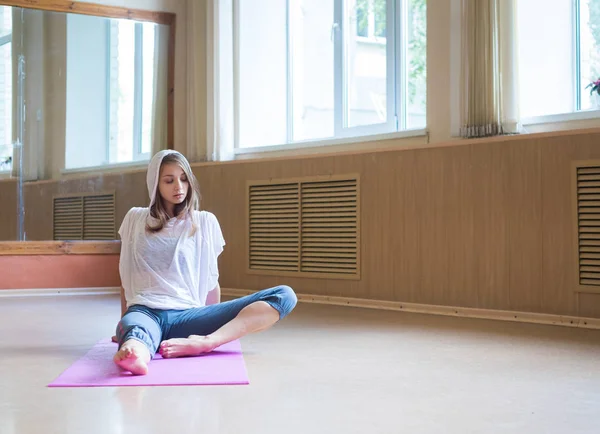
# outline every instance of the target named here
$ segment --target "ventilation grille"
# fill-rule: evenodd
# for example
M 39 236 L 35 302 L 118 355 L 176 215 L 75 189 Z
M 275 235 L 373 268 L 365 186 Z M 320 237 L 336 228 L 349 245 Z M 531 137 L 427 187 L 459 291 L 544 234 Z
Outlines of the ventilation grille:
M 299 262 L 299 194 L 298 183 L 263 186 L 250 186 L 250 267 L 254 269 L 289 271 L 297 271 Z
M 600 166 L 596 167 L 583 167 L 577 168 L 577 203 L 578 225 L 579 265 L 579 280 L 581 285 L 587 285 L 600 286 Z
M 83 197 L 58 197 L 54 199 L 53 227 L 54 233 L 54 240 L 79 240 L 83 239 Z
M 357 177 L 331 178 L 324 179 L 272 182 L 268 184 L 253 183 L 249 188 L 249 266 L 251 270 L 263 270 L 269 274 L 300 275 L 309 277 L 342 277 L 355 278 L 359 277 L 359 193 Z
M 115 240 L 115 201 L 114 194 L 108 194 L 76 196 L 55 197 L 53 211 L 53 236 L 55 240 Z

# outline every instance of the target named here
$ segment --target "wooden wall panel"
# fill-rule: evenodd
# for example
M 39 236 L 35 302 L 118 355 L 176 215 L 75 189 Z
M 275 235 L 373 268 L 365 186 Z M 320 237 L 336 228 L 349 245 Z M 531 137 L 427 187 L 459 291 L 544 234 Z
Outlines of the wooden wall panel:
M 118 230 L 127 211 L 133 206 L 146 206 L 149 202 L 145 179 L 145 172 L 139 171 L 125 174 L 109 174 L 84 178 L 65 179 L 57 182 L 49 181 L 44 181 L 25 184 L 24 192 L 25 208 L 25 228 L 27 240 L 43 241 L 52 239 L 52 219 L 53 199 L 55 195 L 74 193 L 87 193 L 107 191 L 115 191 L 116 230 Z
M 359 219 L 361 227 L 361 245 L 377 246 L 377 248 L 366 249 L 362 248 L 361 257 L 361 279 L 372 282 L 370 289 L 360 285 L 357 292 L 352 296 L 361 296 L 366 293 L 369 298 L 380 299 L 389 299 L 393 297 L 393 274 L 389 271 L 393 270 L 395 258 L 390 254 L 391 248 L 391 241 L 394 237 L 389 233 L 392 227 L 392 220 L 398 217 L 392 214 L 389 177 L 395 168 L 396 158 L 392 157 L 384 161 L 377 159 L 365 159 L 360 180 L 361 195 L 360 200 L 361 213 Z M 355 161 L 346 168 L 346 172 L 355 172 Z
M 594 318 L 600 318 L 600 294 L 580 293 L 578 297 L 578 313 L 580 316 Z
M 13 241 L 17 239 L 17 184 L 15 179 L 5 179 L 0 181 L 0 241 Z
M 462 141 L 449 146 L 350 153 L 334 155 L 194 164 L 194 170 L 200 181 L 203 197 L 203 208 L 216 213 L 228 244 L 220 260 L 221 283 L 223 287 L 256 290 L 280 284 L 289 284 L 299 293 L 376 299 L 443 305 L 575 315 L 589 314 L 600 317 L 600 310 L 596 310 L 592 296 L 581 295 L 578 303 L 575 288 L 574 248 L 570 173 L 572 160 L 600 159 L 600 131 Z M 358 281 L 253 275 L 246 275 L 246 182 L 254 180 L 357 173 L 361 180 L 361 241 L 362 279 Z M 117 190 L 117 222 L 131 206 L 147 204 L 145 173 L 134 173 L 27 185 L 28 227 L 39 226 L 34 235 L 41 237 L 50 233 L 50 224 L 44 229 L 49 197 L 56 192 L 87 191 L 102 188 Z M 0 191 L 7 187 L 0 182 Z
M 504 211 L 508 217 L 509 237 L 509 297 L 511 309 L 533 312 L 540 312 L 542 308 L 542 242 L 541 187 L 541 149 L 539 144 L 535 142 L 517 142 L 507 144 L 504 157 L 508 159 L 508 191 L 509 199 L 508 206 Z
M 476 205 L 473 200 L 474 190 L 474 184 L 471 176 L 472 166 L 472 146 L 463 146 L 454 148 L 444 159 L 445 166 L 443 183 L 444 187 L 444 211 L 441 216 L 445 219 L 445 243 L 447 250 L 448 263 L 447 288 L 444 294 L 444 304 L 449 304 L 454 301 L 461 306 L 470 307 L 479 306 L 479 297 L 475 281 L 475 268 L 472 264 L 476 255 L 474 232 L 474 210 Z
M 510 309 L 509 288 L 509 246 L 508 217 L 505 211 L 508 207 L 509 200 L 508 191 L 509 170 L 504 148 L 505 144 L 492 144 L 488 146 L 473 146 L 471 154 L 472 161 L 470 182 L 473 186 L 473 203 L 474 241 L 473 245 L 474 253 L 472 266 L 475 270 L 474 285 L 478 292 L 478 300 L 480 308 Z
M 391 250 L 388 255 L 392 258 L 392 271 L 393 299 L 416 303 L 420 296 L 421 281 L 420 277 L 421 263 L 421 247 L 419 229 L 421 215 L 417 205 L 418 201 L 417 188 L 418 179 L 417 172 L 413 170 L 416 163 L 416 152 L 408 151 L 389 156 L 395 160 L 395 169 L 391 179 L 389 191 L 392 202 L 392 214 L 391 225 L 385 229 L 386 233 L 390 240 Z M 363 213 L 369 213 L 368 209 L 363 209 Z M 363 240 L 368 244 L 370 240 Z
M 448 267 L 446 241 L 446 217 L 444 213 L 444 187 L 445 151 L 440 149 L 429 149 L 417 153 L 414 167 L 410 170 L 416 171 L 417 181 L 417 193 L 418 227 L 413 229 L 418 231 L 420 245 L 419 254 L 419 279 L 420 285 L 417 303 L 434 304 L 436 300 L 442 300 L 448 287 Z M 409 252 L 403 252 L 403 255 L 412 254 Z M 374 192 L 366 192 L 366 194 L 374 194 Z M 372 247 L 368 242 L 367 248 Z M 396 236 L 392 232 L 390 236 Z

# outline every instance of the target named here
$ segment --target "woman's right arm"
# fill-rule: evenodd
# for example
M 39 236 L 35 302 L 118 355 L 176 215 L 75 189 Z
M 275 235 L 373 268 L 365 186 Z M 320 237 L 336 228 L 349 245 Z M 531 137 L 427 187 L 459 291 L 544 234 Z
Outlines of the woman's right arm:
M 127 310 L 127 302 L 125 298 L 124 292 L 124 288 L 122 286 L 120 289 L 121 307 L 121 318 L 122 318 Z
M 221 294 L 220 287 L 219 283 L 218 282 L 214 289 L 209 292 L 207 296 L 206 302 L 206 306 L 220 303 Z

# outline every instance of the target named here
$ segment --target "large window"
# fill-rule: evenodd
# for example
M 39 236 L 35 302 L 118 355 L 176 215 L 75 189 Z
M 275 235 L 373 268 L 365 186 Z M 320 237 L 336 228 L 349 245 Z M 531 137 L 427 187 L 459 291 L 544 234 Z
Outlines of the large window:
M 149 159 L 151 147 L 155 81 L 155 23 L 139 23 L 127 20 L 99 20 L 95 17 L 74 14 L 68 16 L 67 35 L 67 90 L 66 169 L 76 169 Z
M 518 29 L 520 106 L 521 116 L 528 117 L 569 113 L 585 110 L 600 109 L 600 100 L 597 94 L 591 94 L 587 84 L 600 79 L 600 0 L 529 0 L 517 2 Z
M 4 6 L 0 6 L 0 172 L 10 171 L 12 167 L 12 12 L 11 7 Z
M 426 0 L 236 0 L 234 6 L 236 91 L 235 142 L 237 148 L 276 145 L 334 138 L 344 138 L 425 128 L 426 56 Z

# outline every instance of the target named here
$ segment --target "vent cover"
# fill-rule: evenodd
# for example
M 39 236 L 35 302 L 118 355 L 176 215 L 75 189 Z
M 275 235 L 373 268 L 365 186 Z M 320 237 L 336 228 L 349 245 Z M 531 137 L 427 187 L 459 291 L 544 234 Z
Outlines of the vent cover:
M 578 249 L 579 281 L 580 285 L 585 285 L 600 286 L 600 165 L 593 167 L 577 167 L 576 172 L 578 239 Z
M 268 274 L 315 277 L 360 279 L 359 254 L 359 189 L 358 176 L 346 176 L 273 181 L 267 182 L 253 182 L 249 184 L 249 271 L 259 274 Z
M 53 240 L 115 240 L 115 200 L 114 193 L 109 194 L 75 195 L 55 197 L 53 208 Z

